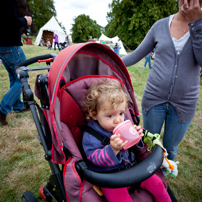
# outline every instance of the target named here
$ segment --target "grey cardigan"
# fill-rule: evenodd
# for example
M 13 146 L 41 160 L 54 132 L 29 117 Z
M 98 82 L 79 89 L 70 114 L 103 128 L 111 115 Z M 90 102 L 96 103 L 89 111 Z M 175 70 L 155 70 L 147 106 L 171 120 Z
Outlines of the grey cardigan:
M 181 52 L 177 53 L 173 44 L 169 29 L 169 17 L 157 21 L 154 25 L 153 25 L 140 45 L 131 53 L 123 57 L 122 59 L 125 65 L 129 66 L 138 62 L 155 48 L 155 58 L 153 66 L 148 77 L 147 82 L 142 101 L 142 108 L 146 114 L 151 107 L 152 107 L 162 103 L 169 102 L 176 109 L 180 122 L 185 122 L 189 121 L 194 117 L 196 109 L 199 90 L 200 74 L 202 63 L 202 19 L 197 20 L 190 23 L 189 24 L 190 37 L 188 39 Z

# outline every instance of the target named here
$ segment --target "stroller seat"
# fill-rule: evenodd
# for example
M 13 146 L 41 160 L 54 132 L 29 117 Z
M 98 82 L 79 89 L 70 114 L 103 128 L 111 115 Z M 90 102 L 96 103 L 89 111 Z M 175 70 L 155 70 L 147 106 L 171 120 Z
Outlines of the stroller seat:
M 74 200 L 79 196 L 75 190 L 81 191 L 83 185 L 87 187 L 87 191 L 83 197 L 82 201 L 85 201 L 85 196 L 87 202 L 90 198 L 90 201 L 100 201 L 99 197 L 92 188 L 94 184 L 96 185 L 101 185 L 100 183 L 103 183 L 103 186 L 111 186 L 116 187 L 118 182 L 118 187 L 121 186 L 120 183 L 121 180 L 126 177 L 124 173 L 115 173 L 120 177 L 112 177 L 112 174 L 112 173 L 106 175 L 105 177 L 109 179 L 112 178 L 112 185 L 106 184 L 106 182 L 101 182 L 101 180 L 105 176 L 97 174 L 96 178 L 91 185 L 87 182 L 80 181 L 74 188 L 72 185 L 72 178 L 75 174 L 75 172 L 79 172 L 80 168 L 78 168 L 76 162 L 83 160 L 82 154 L 80 157 L 82 149 L 81 145 L 82 135 L 82 131 L 80 125 L 86 124 L 85 118 L 81 109 L 81 101 L 85 93 L 90 86 L 92 82 L 102 80 L 108 78 L 112 79 L 116 79 L 115 77 L 103 75 L 96 75 L 89 78 L 85 76 L 81 78 L 75 82 L 71 82 L 64 85 L 61 89 L 59 93 L 59 99 L 61 103 L 60 115 L 61 127 L 61 133 L 64 138 L 67 136 L 67 132 L 70 130 L 71 134 L 73 134 L 73 138 L 68 141 L 67 146 L 70 152 L 73 153 L 71 161 L 66 164 L 65 168 L 66 172 L 63 176 L 64 176 L 64 182 L 66 190 L 66 193 L 69 193 L 68 197 L 70 200 Z M 141 201 L 154 201 L 152 196 L 145 190 L 139 188 L 132 195 L 136 200 Z M 126 115 L 127 118 L 133 121 L 128 108 Z M 77 170 L 72 169 L 73 162 Z M 76 146 L 78 147 L 79 151 L 75 150 Z M 163 178 L 163 176 L 159 171 L 159 175 Z M 83 164 L 84 168 L 84 170 L 87 164 Z M 79 178 L 82 177 L 81 171 Z M 134 172 L 129 173 L 131 176 Z M 113 182 L 115 178 L 117 182 Z M 100 182 L 97 184 L 96 180 Z M 78 165 L 82 167 L 82 164 Z M 137 170 L 138 174 L 140 171 Z M 75 140 L 76 145 L 74 143 Z M 74 101 L 77 100 L 77 102 Z M 69 114 L 69 116 L 66 115 Z

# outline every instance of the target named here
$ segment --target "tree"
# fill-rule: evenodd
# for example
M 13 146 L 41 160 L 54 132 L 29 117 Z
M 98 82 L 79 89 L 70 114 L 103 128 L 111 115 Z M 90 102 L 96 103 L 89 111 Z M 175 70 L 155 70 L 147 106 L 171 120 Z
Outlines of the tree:
M 84 14 L 82 14 L 74 18 L 74 23 L 72 26 L 72 30 L 71 28 L 72 34 L 72 38 L 73 42 L 87 42 L 91 35 L 94 38 L 99 38 L 101 35 L 101 31 L 102 27 L 99 25 L 98 25 L 96 21 L 91 19 L 90 18 L 87 14 L 87 16 Z
M 54 0 L 27 0 L 27 1 L 29 4 L 32 14 L 32 19 L 34 26 L 35 24 L 36 31 L 40 31 L 39 30 L 52 16 L 56 16 L 56 12 L 54 4 Z
M 123 42 L 125 44 L 132 49 L 135 49 L 141 42 L 144 38 L 148 31 L 154 23 L 161 18 L 167 17 L 171 14 L 176 13 L 178 9 L 178 4 L 176 0 L 163 0 L 159 1 L 147 0 L 114 0 L 109 6 L 110 10 L 107 14 L 107 18 L 108 24 L 105 28 L 105 35 L 111 38 L 111 37 L 118 36 Z

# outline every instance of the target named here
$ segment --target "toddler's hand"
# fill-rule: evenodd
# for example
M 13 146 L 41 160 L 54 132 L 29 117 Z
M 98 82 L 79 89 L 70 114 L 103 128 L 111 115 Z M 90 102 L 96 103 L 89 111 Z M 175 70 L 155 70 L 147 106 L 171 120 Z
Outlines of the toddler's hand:
M 120 138 L 120 134 L 116 135 L 117 134 L 113 134 L 110 138 L 110 143 L 111 147 L 115 154 L 116 156 L 122 148 L 126 145 L 128 141 L 123 142 Z
M 140 136 L 143 137 L 144 136 L 142 127 L 140 126 L 134 125 L 135 128 Z M 139 144 L 141 142 L 139 141 L 137 144 Z
M 140 126 L 134 125 L 135 128 L 140 136 L 143 137 L 144 136 L 142 127 Z

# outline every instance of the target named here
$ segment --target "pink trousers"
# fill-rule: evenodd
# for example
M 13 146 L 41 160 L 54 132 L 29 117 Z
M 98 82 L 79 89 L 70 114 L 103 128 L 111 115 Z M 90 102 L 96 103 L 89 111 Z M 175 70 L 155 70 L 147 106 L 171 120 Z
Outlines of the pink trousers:
M 142 188 L 150 192 L 153 196 L 156 202 L 171 202 L 170 196 L 169 195 L 162 181 L 158 176 L 154 174 L 149 178 L 141 183 L 141 188 Z M 102 191 L 104 195 L 108 202 L 133 202 L 133 201 L 128 192 L 128 188 L 126 187 L 122 188 L 118 188 L 114 189 L 108 188 L 101 188 Z

